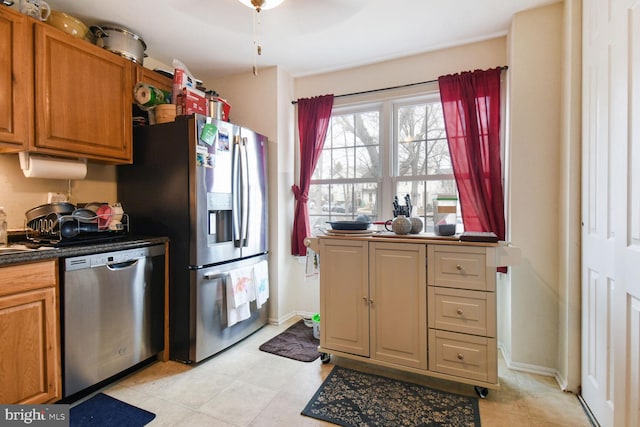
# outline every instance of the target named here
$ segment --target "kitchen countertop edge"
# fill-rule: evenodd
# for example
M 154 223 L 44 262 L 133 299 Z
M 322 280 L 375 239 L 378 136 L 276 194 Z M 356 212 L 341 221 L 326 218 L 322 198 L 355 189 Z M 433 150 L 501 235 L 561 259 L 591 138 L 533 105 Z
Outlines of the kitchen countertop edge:
M 122 240 L 118 240 L 110 242 L 95 243 L 55 248 L 37 249 L 15 253 L 0 254 L 0 266 L 60 258 L 123 250 L 156 245 L 157 244 L 163 244 L 169 241 L 169 237 L 139 236 L 133 236 Z
M 372 235 L 361 236 L 355 235 L 320 235 L 312 237 L 324 239 L 334 239 L 363 240 L 379 242 L 400 243 L 412 243 L 435 244 L 440 244 L 466 246 L 480 246 L 485 247 L 500 246 L 505 244 L 505 242 L 482 242 L 476 241 L 460 240 L 459 237 L 449 236 L 415 235 L 393 235 L 389 234 L 381 235 Z

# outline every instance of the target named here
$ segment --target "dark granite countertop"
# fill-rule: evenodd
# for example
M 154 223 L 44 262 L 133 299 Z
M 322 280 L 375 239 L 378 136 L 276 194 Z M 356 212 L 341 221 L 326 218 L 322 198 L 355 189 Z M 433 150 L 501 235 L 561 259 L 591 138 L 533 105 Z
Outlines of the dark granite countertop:
M 42 247 L 37 249 L 23 250 L 16 252 L 9 251 L 5 254 L 0 249 L 0 266 L 12 264 L 29 262 L 59 258 L 122 250 L 150 246 L 157 244 L 163 244 L 169 240 L 167 237 L 139 236 L 131 236 L 124 238 L 109 242 L 91 243 L 87 243 L 80 245 L 55 248 Z

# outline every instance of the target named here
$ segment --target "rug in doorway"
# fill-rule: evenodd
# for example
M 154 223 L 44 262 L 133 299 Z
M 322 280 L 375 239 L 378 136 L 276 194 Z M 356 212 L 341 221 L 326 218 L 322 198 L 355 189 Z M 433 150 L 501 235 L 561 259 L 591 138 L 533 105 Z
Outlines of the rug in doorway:
M 103 393 L 99 393 L 70 409 L 70 427 L 140 427 L 144 426 L 153 420 L 156 416 L 155 414 L 128 404 Z
M 306 362 L 310 362 L 315 360 L 321 355 L 317 350 L 319 344 L 319 340 L 313 337 L 313 329 L 305 325 L 302 319 L 283 332 L 266 342 L 259 347 L 259 350 L 296 360 Z
M 335 366 L 313 397 L 300 414 L 346 427 L 367 426 L 414 426 L 418 427 L 437 426 L 480 426 L 479 406 L 477 398 L 440 391 L 419 385 Z

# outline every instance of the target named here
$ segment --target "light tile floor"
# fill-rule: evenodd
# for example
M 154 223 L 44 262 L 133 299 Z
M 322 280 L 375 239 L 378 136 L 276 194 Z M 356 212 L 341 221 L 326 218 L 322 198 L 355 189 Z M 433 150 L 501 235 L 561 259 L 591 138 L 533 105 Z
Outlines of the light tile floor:
M 104 388 L 101 392 L 157 414 L 149 426 L 183 426 L 250 427 L 331 426 L 327 423 L 299 415 L 335 364 L 422 384 L 435 388 L 472 396 L 476 396 L 473 386 L 405 373 L 334 357 L 329 364 L 323 364 L 318 360 L 309 363 L 299 362 L 260 351 L 258 347 L 264 342 L 281 332 L 298 319 L 293 319 L 282 326 L 268 325 L 235 346 L 195 366 L 190 366 L 175 362 L 156 362 Z M 508 370 L 501 359 L 499 369 L 501 389 L 489 391 L 487 398 L 479 401 L 482 426 L 529 426 L 534 427 L 571 426 L 592 426 L 576 396 L 561 391 L 554 378 Z

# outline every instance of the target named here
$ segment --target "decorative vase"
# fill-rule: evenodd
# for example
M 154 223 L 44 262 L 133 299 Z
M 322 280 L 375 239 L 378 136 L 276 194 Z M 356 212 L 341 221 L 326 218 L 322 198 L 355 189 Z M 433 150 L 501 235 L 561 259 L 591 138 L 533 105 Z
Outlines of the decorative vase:
M 410 220 L 406 216 L 402 215 L 398 215 L 392 222 L 392 231 L 397 234 L 402 235 L 409 234 L 412 228 L 412 224 Z
M 410 219 L 409 217 L 411 224 L 411 228 L 410 233 L 413 234 L 418 234 L 422 232 L 423 228 L 423 222 L 421 218 L 415 217 L 411 217 Z

